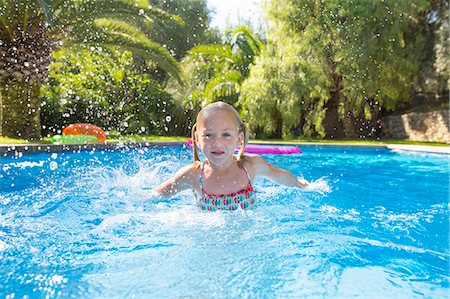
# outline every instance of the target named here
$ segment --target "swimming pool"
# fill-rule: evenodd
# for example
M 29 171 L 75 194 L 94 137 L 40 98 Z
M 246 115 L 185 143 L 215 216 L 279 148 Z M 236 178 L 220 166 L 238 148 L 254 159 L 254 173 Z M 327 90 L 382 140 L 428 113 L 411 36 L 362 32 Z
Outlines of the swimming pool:
M 154 187 L 192 159 L 190 151 L 182 146 L 106 151 L 97 150 L 73 153 L 44 153 L 2 157 L 0 164 L 0 298 L 175 298 L 180 297 L 209 298 L 370 297 L 444 298 L 449 296 L 449 155 L 358 148 L 302 146 L 303 155 L 265 155 L 267 160 L 309 180 L 318 180 L 315 191 L 305 191 L 277 186 L 263 179 L 255 181 L 259 202 L 255 210 L 228 212 L 202 212 L 196 207 L 192 196 L 186 192 L 173 199 L 155 202 L 143 200 L 139 194 L 140 189 Z

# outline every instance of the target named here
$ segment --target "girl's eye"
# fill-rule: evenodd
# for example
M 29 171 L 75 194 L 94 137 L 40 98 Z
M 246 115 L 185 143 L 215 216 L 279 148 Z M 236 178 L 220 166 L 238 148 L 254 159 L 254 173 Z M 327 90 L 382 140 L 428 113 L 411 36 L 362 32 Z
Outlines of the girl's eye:
M 206 138 L 210 138 L 212 135 L 208 133 L 206 134 L 204 134 L 205 139 Z
M 225 137 L 229 137 L 232 135 L 229 133 L 224 133 L 223 136 Z

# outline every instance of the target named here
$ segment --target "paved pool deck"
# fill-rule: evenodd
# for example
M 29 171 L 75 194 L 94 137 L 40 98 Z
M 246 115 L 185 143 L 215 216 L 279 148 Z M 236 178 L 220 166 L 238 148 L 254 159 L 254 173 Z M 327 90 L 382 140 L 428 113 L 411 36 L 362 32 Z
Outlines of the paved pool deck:
M 437 153 L 450 154 L 450 146 L 427 146 L 409 145 L 391 144 L 386 147 L 392 150 L 398 150 L 415 151 L 424 152 Z
M 90 150 L 100 150 L 127 149 L 147 147 L 162 147 L 187 144 L 185 141 L 145 141 L 141 142 L 111 142 L 95 144 L 73 144 L 67 145 L 45 144 L 0 144 L 0 157 L 12 154 L 14 155 L 28 153 L 50 152 L 54 152 L 73 151 L 71 152 Z M 396 144 L 357 144 L 335 143 L 323 143 L 301 142 L 254 142 L 258 144 L 278 144 L 303 146 L 308 147 L 312 146 L 319 147 L 340 147 L 338 146 L 357 148 L 381 148 L 399 151 L 409 151 L 433 153 L 448 154 L 450 155 L 450 146 L 434 146 L 418 145 Z

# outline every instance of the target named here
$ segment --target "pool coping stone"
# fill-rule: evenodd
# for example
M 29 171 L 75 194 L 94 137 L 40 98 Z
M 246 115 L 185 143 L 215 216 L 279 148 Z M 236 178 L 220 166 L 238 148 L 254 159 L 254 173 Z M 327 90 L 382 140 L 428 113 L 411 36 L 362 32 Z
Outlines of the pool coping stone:
M 131 142 L 111 142 L 92 144 L 23 144 L 0 144 L 0 154 L 6 156 L 7 154 L 30 153 L 52 152 L 73 151 L 120 149 L 126 149 L 148 147 L 156 147 L 173 146 L 186 144 L 186 141 L 153 141 Z M 266 141 L 264 142 L 253 142 L 256 144 L 272 144 L 295 145 L 322 147 L 337 147 L 368 148 L 378 148 L 383 149 L 413 151 L 420 152 L 437 153 L 450 154 L 450 146 L 434 146 L 418 145 L 396 144 L 382 144 L 378 145 L 374 144 L 348 144 L 344 143 L 296 142 L 274 142 Z
M 21 153 L 40 153 L 49 152 L 47 153 L 70 151 L 79 151 L 100 150 L 123 149 L 150 147 L 160 147 L 186 144 L 182 141 L 146 141 L 144 142 L 110 142 L 90 144 L 20 144 L 4 144 L 0 145 L 0 155 L 16 154 Z

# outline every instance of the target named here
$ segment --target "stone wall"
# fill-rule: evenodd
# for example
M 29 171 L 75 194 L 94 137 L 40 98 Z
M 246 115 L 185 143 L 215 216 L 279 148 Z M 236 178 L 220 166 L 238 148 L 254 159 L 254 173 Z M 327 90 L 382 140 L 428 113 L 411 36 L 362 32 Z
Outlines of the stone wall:
M 424 141 L 443 142 L 450 143 L 450 136 L 449 113 L 448 109 L 423 113 L 413 112 L 401 115 L 393 115 L 385 117 L 383 121 L 386 137 L 396 139 L 408 139 L 418 141 Z

